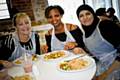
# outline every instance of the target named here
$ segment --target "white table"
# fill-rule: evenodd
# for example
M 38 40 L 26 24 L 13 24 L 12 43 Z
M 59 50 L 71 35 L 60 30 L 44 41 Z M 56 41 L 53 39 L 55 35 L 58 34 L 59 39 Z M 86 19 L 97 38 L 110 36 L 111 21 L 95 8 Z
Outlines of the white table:
M 36 71 L 34 71 L 36 75 L 36 79 L 39 80 L 91 80 L 93 77 L 96 71 L 96 66 L 95 61 L 94 61 L 93 66 L 89 69 L 81 71 L 75 72 L 63 72 L 58 70 L 58 63 L 62 60 L 50 61 L 47 62 L 45 61 L 41 58 L 40 59 L 40 60 L 36 62 L 35 61 L 35 65 L 34 63 L 36 69 L 34 70 Z M 22 67 L 14 67 L 8 70 L 8 71 L 10 75 L 14 76 L 19 75 L 23 75 L 24 73 L 24 71 Z M 92 60 L 95 60 L 92 58 L 88 56 L 86 57 L 88 57 Z M 69 56 L 67 57 L 73 56 L 73 54 L 72 54 Z M 42 57 L 43 55 L 40 56 Z

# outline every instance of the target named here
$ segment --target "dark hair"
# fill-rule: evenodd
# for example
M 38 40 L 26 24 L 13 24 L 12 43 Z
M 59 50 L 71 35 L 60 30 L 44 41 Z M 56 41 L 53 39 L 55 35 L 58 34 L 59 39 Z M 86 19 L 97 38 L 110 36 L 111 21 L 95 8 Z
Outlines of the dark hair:
M 88 5 L 84 4 L 82 6 L 81 4 L 78 8 L 76 12 L 78 18 L 79 18 L 79 14 L 82 10 L 86 10 L 90 11 L 94 16 L 95 14 L 94 10 Z
M 106 9 L 104 8 L 100 8 L 96 10 L 96 15 L 98 16 L 102 16 L 106 15 Z
M 62 9 L 63 8 L 57 5 L 53 5 L 55 6 L 48 6 L 45 10 L 45 17 L 48 18 L 49 18 L 49 12 L 53 9 L 57 9 L 60 13 L 60 15 L 63 15 L 64 14 L 64 10 Z
M 109 8 L 108 8 L 107 12 L 109 12 L 113 14 L 115 13 L 115 9 L 111 7 Z

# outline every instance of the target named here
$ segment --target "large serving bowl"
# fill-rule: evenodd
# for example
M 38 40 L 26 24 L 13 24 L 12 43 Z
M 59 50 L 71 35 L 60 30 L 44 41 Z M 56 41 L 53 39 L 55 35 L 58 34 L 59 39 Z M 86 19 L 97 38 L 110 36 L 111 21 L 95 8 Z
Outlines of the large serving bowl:
M 86 80 L 91 80 L 94 75 L 96 71 L 96 65 L 94 59 L 87 55 L 83 56 L 79 55 L 74 55 L 76 56 L 72 56 L 60 61 L 57 66 L 58 70 L 63 73 L 65 74 L 74 75 L 74 78 L 76 76 L 75 80 L 76 79 L 78 79 L 76 78 Z
M 78 57 L 74 56 L 76 57 L 71 57 L 67 59 L 66 59 L 58 64 L 58 69 L 64 72 L 76 72 L 86 70 L 94 66 L 93 64 L 93 60 L 92 60 L 88 57 Z

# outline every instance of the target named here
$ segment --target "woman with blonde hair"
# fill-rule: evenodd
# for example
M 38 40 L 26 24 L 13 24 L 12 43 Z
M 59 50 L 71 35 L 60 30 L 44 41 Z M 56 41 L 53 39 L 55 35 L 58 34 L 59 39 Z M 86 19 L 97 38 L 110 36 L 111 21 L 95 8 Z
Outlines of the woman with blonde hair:
M 9 51 L 5 52 L 2 53 L 9 53 L 9 54 L 8 59 L 9 60 L 16 60 L 14 59 L 18 58 L 22 56 L 22 53 L 27 53 L 31 55 L 34 54 L 40 54 L 40 48 L 39 37 L 37 33 L 31 31 L 31 21 L 29 16 L 25 13 L 17 13 L 13 18 L 13 25 L 16 29 L 16 32 L 13 34 L 6 36 L 5 40 L 3 44 L 3 46 L 9 49 Z M 6 56 L 8 55 L 8 54 L 3 54 Z

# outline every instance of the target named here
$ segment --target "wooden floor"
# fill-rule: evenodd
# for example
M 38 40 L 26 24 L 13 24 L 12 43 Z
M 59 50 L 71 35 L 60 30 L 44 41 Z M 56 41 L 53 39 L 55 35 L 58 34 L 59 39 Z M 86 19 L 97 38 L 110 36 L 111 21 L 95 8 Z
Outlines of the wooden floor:
M 93 79 L 94 80 L 105 80 L 108 76 L 108 75 L 114 71 L 115 70 L 120 69 L 120 61 L 115 61 L 109 69 L 109 70 L 105 72 L 97 78 Z

